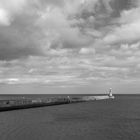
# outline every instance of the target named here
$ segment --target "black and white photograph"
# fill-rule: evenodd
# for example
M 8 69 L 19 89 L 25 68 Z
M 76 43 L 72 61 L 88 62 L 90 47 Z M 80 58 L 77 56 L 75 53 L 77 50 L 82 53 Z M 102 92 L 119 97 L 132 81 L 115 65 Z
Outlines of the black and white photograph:
M 140 140 L 140 0 L 0 0 L 0 140 Z

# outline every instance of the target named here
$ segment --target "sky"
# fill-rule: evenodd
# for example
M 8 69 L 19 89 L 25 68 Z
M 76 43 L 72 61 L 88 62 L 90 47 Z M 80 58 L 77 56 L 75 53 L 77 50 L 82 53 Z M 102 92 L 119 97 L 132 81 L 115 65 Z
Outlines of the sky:
M 6 93 L 5 89 L 16 87 L 18 87 L 18 93 L 26 87 L 26 91 L 34 92 L 33 89 L 41 89 L 46 93 L 103 93 L 111 87 L 113 88 L 115 93 L 140 93 L 140 43 L 140 0 L 9 0 L 0 0 L 0 86 L 1 92 Z M 32 91 L 27 89 L 32 87 Z

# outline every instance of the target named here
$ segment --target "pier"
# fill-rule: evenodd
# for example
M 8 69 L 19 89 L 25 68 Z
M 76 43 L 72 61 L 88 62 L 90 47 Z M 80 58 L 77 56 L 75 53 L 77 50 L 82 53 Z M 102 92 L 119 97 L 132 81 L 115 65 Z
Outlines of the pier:
M 83 102 L 87 102 L 97 100 L 114 99 L 114 96 L 107 95 L 103 96 L 102 95 L 100 96 L 89 96 L 73 97 L 68 96 L 66 97 L 53 97 L 42 99 L 43 98 L 32 99 L 24 98 L 24 97 L 20 99 L 14 99 L 0 100 L 0 111 L 8 111 L 12 110 L 23 109 L 39 107 L 47 106 L 58 105 L 67 104 Z

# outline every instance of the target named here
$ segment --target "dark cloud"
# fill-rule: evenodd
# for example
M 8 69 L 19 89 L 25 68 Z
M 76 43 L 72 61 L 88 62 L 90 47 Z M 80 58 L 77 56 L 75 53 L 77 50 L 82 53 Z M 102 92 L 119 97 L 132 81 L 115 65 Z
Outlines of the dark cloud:
M 88 31 L 90 28 L 91 32 L 93 30 L 100 30 L 100 28 L 104 28 L 105 27 L 109 25 L 107 24 L 110 24 L 112 20 L 112 16 L 111 15 L 113 11 L 112 6 L 111 8 L 110 1 L 112 0 L 105 0 L 107 1 L 101 0 L 95 1 L 87 0 L 83 5 L 82 3 L 79 7 L 79 10 L 76 11 L 73 16 L 71 14 L 71 18 L 75 19 L 77 22 L 72 26 L 77 27 L 81 30 L 84 34 L 85 33 L 87 29 Z
M 0 26 L 0 59 L 4 60 L 5 59 L 7 60 L 20 58 L 21 57 L 25 57 L 31 55 L 37 55 L 41 54 L 40 50 L 39 49 L 41 36 L 41 32 L 39 32 L 39 28 L 34 25 L 34 21 L 35 17 L 26 15 L 22 15 L 17 17 L 16 18 L 12 23 L 10 26 Z
M 113 10 L 112 15 L 112 17 L 119 17 L 121 12 L 124 10 L 128 10 L 134 7 L 133 2 L 132 4 L 132 0 L 112 0 L 110 3 L 111 6 Z
M 58 6 L 63 6 L 64 5 L 64 1 L 66 0 L 40 0 L 38 1 L 41 5 L 42 6 L 46 6 L 46 4 L 52 4 Z

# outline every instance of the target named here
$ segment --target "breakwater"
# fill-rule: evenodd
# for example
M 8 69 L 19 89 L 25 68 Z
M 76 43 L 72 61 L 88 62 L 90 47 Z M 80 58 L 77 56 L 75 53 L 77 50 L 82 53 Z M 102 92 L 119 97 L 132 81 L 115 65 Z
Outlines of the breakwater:
M 109 99 L 112 97 L 106 96 L 88 96 L 76 97 L 72 97 L 66 96 L 68 97 L 52 97 L 43 99 L 41 98 L 33 99 L 23 98 L 25 97 L 18 99 L 12 99 L 4 100 L 0 100 L 0 111 L 6 111 L 19 109 L 23 109 L 39 107 L 48 106 L 57 105 L 66 104 L 82 102 L 92 101 L 95 100 Z

